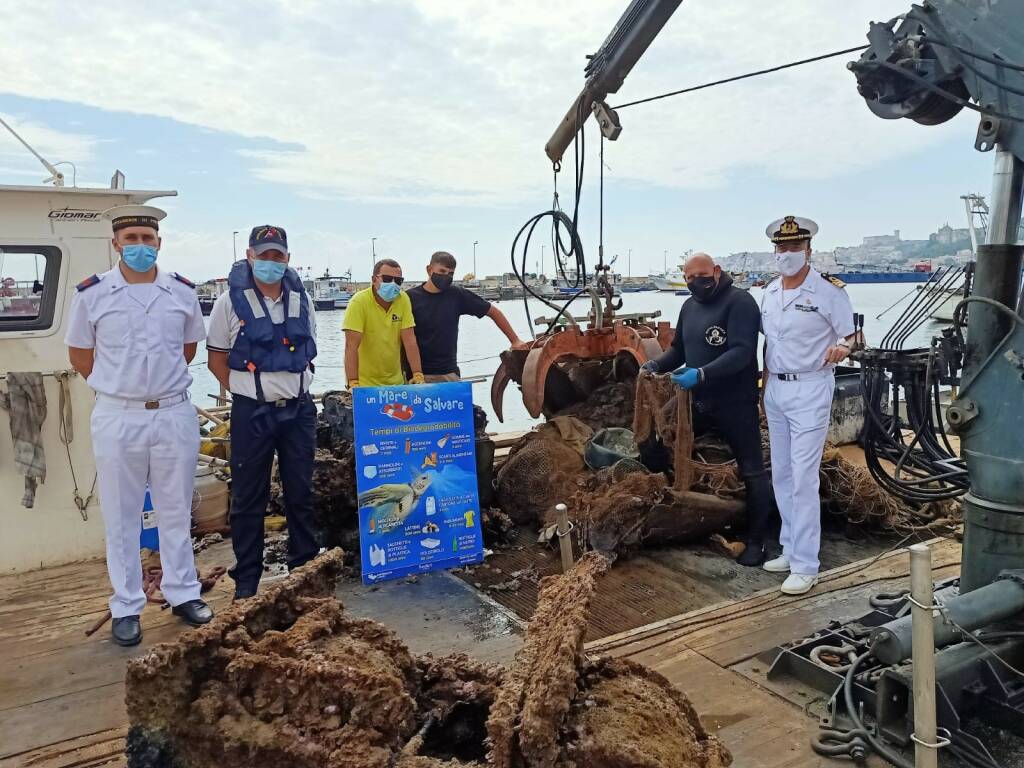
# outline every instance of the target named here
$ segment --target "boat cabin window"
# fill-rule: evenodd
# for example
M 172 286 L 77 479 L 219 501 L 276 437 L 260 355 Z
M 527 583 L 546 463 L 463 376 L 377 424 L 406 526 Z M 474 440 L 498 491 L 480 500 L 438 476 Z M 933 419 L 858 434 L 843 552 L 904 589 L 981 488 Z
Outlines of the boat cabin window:
M 52 326 L 58 292 L 61 253 L 59 248 L 52 246 L 28 246 L 0 242 L 0 334 L 15 331 L 45 330 Z

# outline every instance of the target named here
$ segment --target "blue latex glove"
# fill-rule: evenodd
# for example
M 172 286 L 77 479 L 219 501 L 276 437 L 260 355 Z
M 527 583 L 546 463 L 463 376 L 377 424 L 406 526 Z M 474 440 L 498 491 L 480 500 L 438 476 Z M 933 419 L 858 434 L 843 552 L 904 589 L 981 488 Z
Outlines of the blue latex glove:
M 671 376 L 673 383 L 685 390 L 690 390 L 697 386 L 700 382 L 700 374 L 698 369 L 684 367 L 675 371 Z
M 648 360 L 640 367 L 640 371 L 644 372 L 648 372 L 653 374 L 657 374 L 661 372 L 659 364 L 656 360 Z

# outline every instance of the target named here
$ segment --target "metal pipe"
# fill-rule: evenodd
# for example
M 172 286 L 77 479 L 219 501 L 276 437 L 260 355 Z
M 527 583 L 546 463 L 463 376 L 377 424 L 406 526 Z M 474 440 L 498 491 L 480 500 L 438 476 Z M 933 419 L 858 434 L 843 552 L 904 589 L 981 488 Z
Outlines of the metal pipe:
M 934 646 L 932 563 L 930 548 L 925 544 L 915 544 L 910 547 L 910 574 L 912 603 L 912 638 L 915 768 L 937 768 L 937 749 L 932 745 L 936 744 L 935 644 Z
M 945 602 L 940 620 L 933 625 L 934 646 L 940 648 L 962 640 L 962 634 L 958 626 L 967 631 L 973 631 L 1024 612 L 1024 571 L 1007 571 L 1000 579 L 969 593 L 955 596 Z M 912 617 L 902 617 L 876 628 L 871 635 L 872 653 L 880 661 L 887 665 L 897 664 L 911 657 L 913 650 Z
M 998 409 L 989 408 L 990 416 L 982 415 L 961 434 L 961 452 L 970 468 L 971 488 L 964 502 L 965 527 L 960 591 L 967 593 L 991 583 L 1003 569 L 1024 567 L 1024 490 L 1004 468 L 1007 460 L 1020 460 L 1018 447 L 996 423 Z M 1021 313 L 1020 280 L 1024 248 L 1016 245 L 1024 195 L 1024 163 L 1000 144 L 996 150 L 987 245 L 978 248 L 973 295 L 991 300 Z M 970 307 L 963 373 L 963 381 L 976 381 L 993 352 L 1012 328 L 1013 318 L 995 306 L 978 303 Z
M 563 572 L 567 572 L 572 569 L 574 562 L 571 538 L 569 536 L 572 530 L 567 513 L 567 506 L 563 503 L 558 503 L 556 507 L 557 519 L 556 532 L 559 542 Z
M 991 245 L 1012 244 L 1016 243 L 1021 219 L 1024 184 L 1024 163 L 1010 151 L 1000 146 L 996 149 L 995 167 L 993 173 L 993 188 L 991 196 L 990 214 L 987 243 Z

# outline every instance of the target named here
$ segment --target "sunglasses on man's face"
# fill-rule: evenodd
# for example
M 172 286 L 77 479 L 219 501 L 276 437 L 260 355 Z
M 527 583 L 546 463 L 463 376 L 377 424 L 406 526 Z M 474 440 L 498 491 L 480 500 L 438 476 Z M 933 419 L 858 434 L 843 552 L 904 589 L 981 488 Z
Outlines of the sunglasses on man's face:
M 404 278 L 401 276 L 396 276 L 380 274 L 379 276 L 382 283 L 388 283 L 393 282 L 398 285 L 402 285 Z

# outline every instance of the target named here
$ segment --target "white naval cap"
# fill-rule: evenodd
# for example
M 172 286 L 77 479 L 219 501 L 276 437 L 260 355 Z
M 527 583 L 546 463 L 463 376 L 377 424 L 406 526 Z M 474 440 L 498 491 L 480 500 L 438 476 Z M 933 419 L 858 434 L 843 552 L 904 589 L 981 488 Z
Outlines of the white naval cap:
M 765 231 L 768 238 L 775 243 L 808 240 L 817 234 L 819 228 L 816 222 L 807 218 L 789 215 L 772 222 L 767 226 Z
M 153 206 L 143 205 L 122 205 L 110 208 L 103 212 L 103 217 L 111 221 L 112 228 L 115 232 L 126 227 L 139 226 L 144 226 L 159 230 L 159 222 L 167 216 L 166 212 Z

